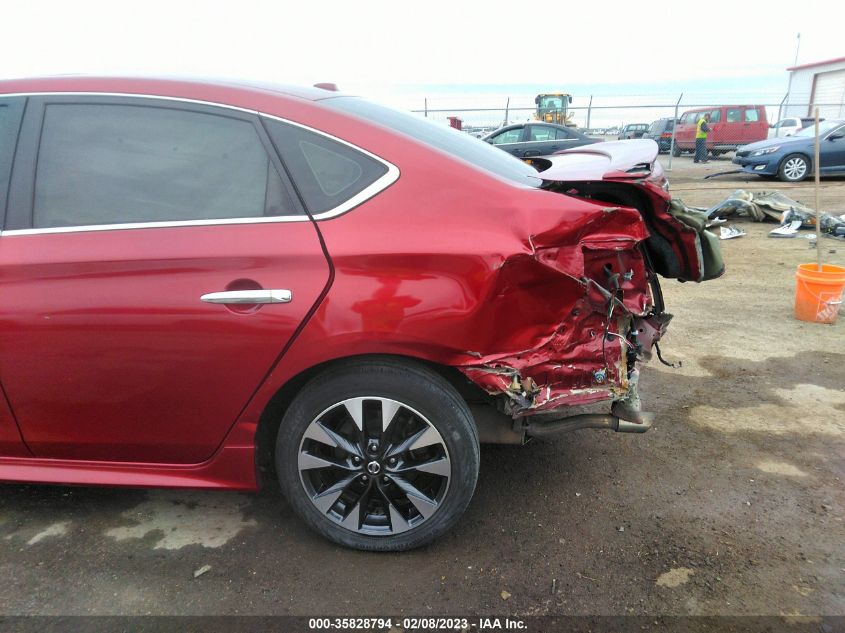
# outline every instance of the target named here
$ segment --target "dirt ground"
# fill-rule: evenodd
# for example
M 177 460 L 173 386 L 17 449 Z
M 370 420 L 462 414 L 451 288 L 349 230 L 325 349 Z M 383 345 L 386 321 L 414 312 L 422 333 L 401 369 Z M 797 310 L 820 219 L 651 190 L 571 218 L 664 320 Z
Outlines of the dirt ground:
M 653 362 L 644 370 L 641 385 L 646 408 L 658 414 L 655 428 L 643 436 L 585 430 L 523 447 L 482 447 L 481 473 L 474 499 L 458 528 L 427 548 L 394 556 L 348 551 L 319 539 L 294 518 L 276 489 L 253 495 L 213 492 L 133 490 L 7 485 L 0 493 L 0 614 L 286 614 L 307 615 L 584 614 L 845 615 L 845 313 L 834 326 L 795 321 L 792 315 L 795 267 L 817 257 L 808 239 L 769 239 L 767 233 L 774 225 L 745 223 L 746 237 L 722 242 L 729 271 L 721 279 L 701 284 L 664 283 L 667 307 L 676 316 L 662 345 L 666 358 L 684 363 L 678 370 Z M 698 167 L 686 157 L 673 160 L 672 191 L 691 205 L 710 206 L 738 187 L 758 191 L 776 188 L 812 206 L 812 183 L 790 185 L 733 175 L 705 182 L 701 175 L 731 169 L 729 157 Z M 845 214 L 845 178 L 823 181 L 822 208 Z M 845 242 L 822 238 L 824 260 L 845 266 Z

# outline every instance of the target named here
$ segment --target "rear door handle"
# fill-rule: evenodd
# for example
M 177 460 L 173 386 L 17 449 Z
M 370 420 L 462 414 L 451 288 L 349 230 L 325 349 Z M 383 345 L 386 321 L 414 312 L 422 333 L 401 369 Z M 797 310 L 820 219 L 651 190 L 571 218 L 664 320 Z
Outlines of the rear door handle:
M 292 299 L 292 294 L 290 290 L 284 289 L 260 289 L 256 290 L 246 290 L 215 292 L 202 295 L 200 301 L 217 304 L 260 304 L 289 303 Z

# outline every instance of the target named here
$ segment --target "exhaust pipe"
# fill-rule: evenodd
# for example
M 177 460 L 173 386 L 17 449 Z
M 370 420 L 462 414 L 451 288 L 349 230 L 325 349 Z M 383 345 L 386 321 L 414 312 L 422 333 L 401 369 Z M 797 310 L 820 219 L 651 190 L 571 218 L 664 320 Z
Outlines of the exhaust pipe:
M 526 432 L 530 436 L 543 438 L 581 429 L 606 429 L 624 433 L 643 433 L 649 430 L 653 423 L 653 414 L 642 412 L 638 412 L 639 421 L 624 420 L 614 415 L 606 414 L 583 414 L 545 422 L 532 422 L 526 428 Z

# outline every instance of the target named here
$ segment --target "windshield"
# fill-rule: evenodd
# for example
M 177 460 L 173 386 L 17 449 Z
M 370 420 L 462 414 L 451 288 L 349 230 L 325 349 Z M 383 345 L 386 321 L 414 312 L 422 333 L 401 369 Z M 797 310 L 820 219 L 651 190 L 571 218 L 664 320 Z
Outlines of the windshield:
M 427 145 L 515 183 L 535 187 L 539 187 L 542 182 L 536 170 L 510 154 L 468 134 L 444 125 L 439 125 L 427 119 L 361 99 L 357 97 L 336 97 L 320 100 L 320 104 L 358 117 L 386 128 L 406 135 Z
M 822 121 L 819 125 L 820 133 L 822 136 L 826 134 L 830 131 L 842 125 L 843 121 Z M 792 135 L 795 137 L 807 137 L 811 138 L 815 137 L 815 124 L 813 121 L 811 124 Z

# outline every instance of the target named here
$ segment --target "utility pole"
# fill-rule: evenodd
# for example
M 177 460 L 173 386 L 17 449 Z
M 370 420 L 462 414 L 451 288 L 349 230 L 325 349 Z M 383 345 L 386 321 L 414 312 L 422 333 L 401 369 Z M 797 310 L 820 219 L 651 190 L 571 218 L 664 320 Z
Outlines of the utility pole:
M 787 116 L 789 115 L 788 107 L 789 109 L 790 96 L 792 80 L 794 71 L 790 71 L 788 85 L 784 108 L 784 115 Z M 798 58 L 800 47 L 800 31 L 797 35 L 797 39 L 795 55 L 793 65 L 793 67 L 797 66 Z

